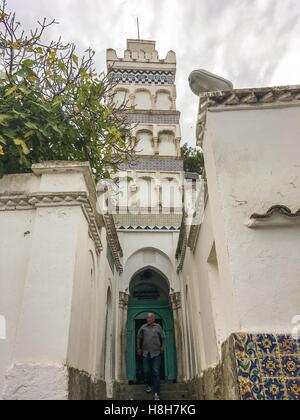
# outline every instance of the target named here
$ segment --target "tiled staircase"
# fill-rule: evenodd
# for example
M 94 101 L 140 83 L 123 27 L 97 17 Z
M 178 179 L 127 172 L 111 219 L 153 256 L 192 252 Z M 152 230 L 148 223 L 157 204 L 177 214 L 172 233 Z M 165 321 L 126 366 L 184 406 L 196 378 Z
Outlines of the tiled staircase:
M 161 385 L 161 400 L 194 400 L 195 396 L 188 385 L 189 384 L 184 383 L 180 383 L 164 382 Z M 146 389 L 145 385 L 130 385 L 121 383 L 117 386 L 115 398 L 117 400 L 153 400 L 153 393 L 148 394 L 145 390 Z

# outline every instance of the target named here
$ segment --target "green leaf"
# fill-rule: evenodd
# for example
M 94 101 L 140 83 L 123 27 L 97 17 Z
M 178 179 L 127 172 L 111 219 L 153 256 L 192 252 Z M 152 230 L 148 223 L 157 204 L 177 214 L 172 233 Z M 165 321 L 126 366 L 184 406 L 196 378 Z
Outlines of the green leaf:
M 24 136 L 26 139 L 30 137 L 35 134 L 35 131 L 33 130 L 28 130 L 30 131 L 26 132 Z
M 22 150 L 25 155 L 27 155 L 31 152 L 30 151 L 24 140 L 17 138 L 13 140 L 15 141 L 14 142 L 17 146 L 21 146 Z
M 4 96 L 6 97 L 10 95 L 14 92 L 16 91 L 17 87 L 15 84 L 14 86 L 13 86 L 7 90 Z
M 38 80 L 38 77 L 34 74 L 30 74 L 32 75 L 27 76 L 27 80 L 31 82 L 34 82 Z
M 78 65 L 78 57 L 74 54 L 72 54 L 72 60 L 76 65 L 77 67 Z
M 3 125 L 7 125 L 6 121 L 13 118 L 11 115 L 5 114 L 0 114 L 0 124 Z
M 31 93 L 31 90 L 24 86 L 19 86 L 19 90 L 25 95 L 27 96 L 28 95 Z
M 5 144 L 6 144 L 6 142 L 4 138 L 2 138 L 4 137 L 0 135 L 0 143 Z
M 51 128 L 60 135 L 62 135 L 62 131 L 56 126 L 58 125 L 52 124 L 51 123 Z
M 31 122 L 26 122 L 25 125 L 27 127 L 34 130 L 38 130 L 39 129 L 37 125 Z
M 62 101 L 63 103 L 63 98 L 61 97 L 56 97 L 52 103 L 54 107 L 55 106 L 61 105 Z
M 33 67 L 35 63 L 35 61 L 30 59 L 26 59 L 22 61 L 22 65 L 24 65 L 28 67 Z
M 16 136 L 14 135 L 16 135 L 15 130 L 14 130 L 10 128 L 5 128 L 3 131 L 4 136 L 12 139 Z
M 43 48 L 42 47 L 39 47 L 35 48 L 36 53 L 41 54 L 39 55 L 43 54 Z
M 67 68 L 65 64 L 64 65 L 63 61 L 59 60 L 58 62 L 57 60 L 57 65 L 59 69 L 65 73 L 67 72 Z

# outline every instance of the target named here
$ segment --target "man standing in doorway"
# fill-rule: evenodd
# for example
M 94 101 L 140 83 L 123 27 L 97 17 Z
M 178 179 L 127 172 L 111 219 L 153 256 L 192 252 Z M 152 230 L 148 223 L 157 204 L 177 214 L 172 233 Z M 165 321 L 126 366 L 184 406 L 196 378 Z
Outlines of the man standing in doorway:
M 161 358 L 164 351 L 165 334 L 161 326 L 155 322 L 155 316 L 152 312 L 147 315 L 147 323 L 140 328 L 137 335 L 137 347 L 138 355 L 143 356 L 143 366 L 147 386 L 146 390 L 149 394 L 153 389 L 155 401 L 160 399 L 160 376 Z

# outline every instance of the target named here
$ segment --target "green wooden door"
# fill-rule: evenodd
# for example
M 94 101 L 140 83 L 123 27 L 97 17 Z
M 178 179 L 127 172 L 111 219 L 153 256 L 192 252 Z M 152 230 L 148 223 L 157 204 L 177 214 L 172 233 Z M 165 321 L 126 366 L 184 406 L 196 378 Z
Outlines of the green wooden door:
M 177 377 L 176 356 L 176 352 L 174 332 L 174 326 L 172 310 L 170 305 L 154 302 L 148 301 L 140 301 L 129 304 L 128 311 L 127 336 L 128 350 L 127 371 L 128 377 L 128 381 L 132 383 L 136 383 L 136 336 L 135 321 L 137 320 L 146 319 L 148 312 L 153 312 L 157 318 L 161 320 L 164 331 L 166 335 L 164 358 L 165 374 L 166 379 L 174 381 Z

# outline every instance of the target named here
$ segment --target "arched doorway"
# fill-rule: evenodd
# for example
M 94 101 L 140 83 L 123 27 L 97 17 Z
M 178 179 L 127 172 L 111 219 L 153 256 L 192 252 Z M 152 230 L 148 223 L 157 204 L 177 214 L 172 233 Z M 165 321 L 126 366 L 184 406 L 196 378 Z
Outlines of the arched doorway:
M 161 378 L 168 380 L 175 381 L 177 376 L 175 339 L 174 334 L 174 326 L 172 308 L 169 295 L 169 284 L 163 275 L 153 268 L 145 268 L 134 276 L 130 284 L 129 293 L 128 312 L 127 339 L 128 347 L 127 374 L 129 383 L 137 383 L 143 380 L 141 364 L 141 360 L 136 353 L 136 340 L 138 328 L 146 322 L 147 313 L 152 312 L 156 315 L 157 323 L 160 323 L 165 332 L 166 336 L 165 350 L 163 360 L 161 372 Z

